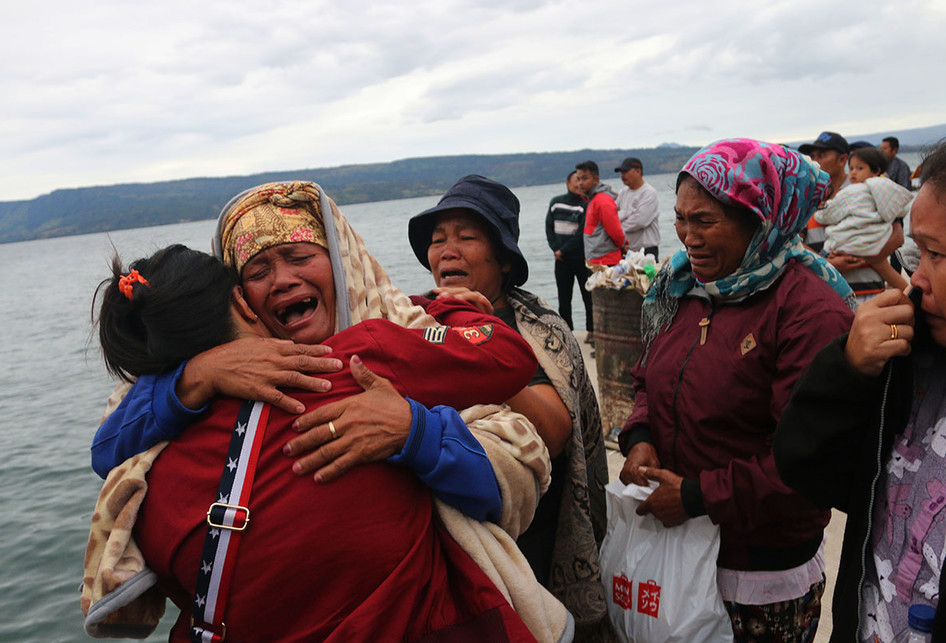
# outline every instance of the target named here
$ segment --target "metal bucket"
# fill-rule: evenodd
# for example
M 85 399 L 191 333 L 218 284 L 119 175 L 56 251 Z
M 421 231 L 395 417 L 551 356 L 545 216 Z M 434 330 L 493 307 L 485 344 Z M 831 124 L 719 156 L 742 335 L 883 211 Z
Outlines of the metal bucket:
M 640 323 L 643 297 L 638 290 L 626 289 L 594 288 L 592 292 L 594 324 L 594 340 L 598 378 L 599 401 L 604 434 L 616 439 L 616 431 L 621 429 L 633 409 L 633 392 L 630 373 L 642 351 Z

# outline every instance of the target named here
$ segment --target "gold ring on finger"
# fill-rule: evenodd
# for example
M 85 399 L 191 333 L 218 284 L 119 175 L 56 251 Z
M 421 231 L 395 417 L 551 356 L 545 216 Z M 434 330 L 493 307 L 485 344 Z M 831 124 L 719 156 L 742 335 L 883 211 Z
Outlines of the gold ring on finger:
M 890 324 L 891 332 L 890 340 L 896 340 L 898 337 L 898 328 L 896 324 Z
M 335 427 L 333 422 L 329 421 L 328 425 L 329 431 L 333 440 L 338 438 L 338 435 Z

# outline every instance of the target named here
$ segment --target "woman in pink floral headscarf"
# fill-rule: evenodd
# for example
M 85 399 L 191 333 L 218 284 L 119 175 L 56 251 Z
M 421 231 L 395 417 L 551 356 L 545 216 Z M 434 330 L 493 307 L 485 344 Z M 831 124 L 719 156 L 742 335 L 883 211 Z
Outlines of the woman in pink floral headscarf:
M 850 290 L 836 271 L 802 245 L 798 236 L 823 196 L 829 177 L 803 156 L 779 146 L 743 138 L 716 142 L 697 153 L 684 167 L 677 180 L 676 231 L 685 248 L 672 257 L 658 275 L 643 307 L 644 354 L 634 370 L 635 407 L 619 438 L 626 459 L 621 481 L 660 485 L 640 508 L 671 528 L 699 515 L 708 515 L 721 529 L 718 582 L 738 641 L 809 641 L 817 628 L 824 585 L 823 530 L 831 514 L 819 510 L 784 485 L 775 470 L 771 447 L 774 429 L 797 378 L 818 351 L 851 323 Z

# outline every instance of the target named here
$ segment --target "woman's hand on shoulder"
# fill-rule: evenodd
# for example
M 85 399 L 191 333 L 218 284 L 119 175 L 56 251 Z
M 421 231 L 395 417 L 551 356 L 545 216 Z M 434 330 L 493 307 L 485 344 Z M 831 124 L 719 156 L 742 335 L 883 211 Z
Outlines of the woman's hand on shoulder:
M 328 482 L 337 478 L 356 465 L 382 461 L 402 450 L 410 434 L 413 416 L 410 405 L 388 380 L 370 371 L 356 355 L 351 358 L 352 375 L 365 392 L 320 407 L 298 418 L 292 427 L 303 434 L 286 443 L 282 453 L 296 459 L 291 470 L 299 476 L 315 472 L 314 479 L 318 482 Z
M 455 298 L 468 303 L 474 306 L 485 314 L 492 315 L 495 309 L 487 297 L 480 292 L 471 290 L 465 287 L 450 286 L 448 287 L 437 287 L 432 290 L 437 294 L 437 299 L 450 297 Z
M 330 346 L 297 344 L 289 340 L 254 337 L 246 337 L 221 345 L 199 354 L 188 362 L 176 387 L 176 393 L 184 406 L 195 409 L 201 407 L 217 395 L 263 401 L 291 413 L 300 413 L 305 410 L 302 403 L 282 392 L 280 388 L 291 388 L 319 392 L 328 391 L 331 386 L 329 381 L 308 374 L 337 372 L 343 367 L 340 359 L 328 357 L 332 350 Z
M 892 288 L 861 304 L 856 313 L 844 350 L 845 357 L 852 368 L 861 375 L 872 377 L 880 375 L 886 363 L 893 357 L 907 355 L 911 352 L 911 345 L 914 335 L 914 310 L 913 305 L 904 293 Z
M 640 486 L 648 486 L 649 481 L 642 471 L 642 468 L 659 468 L 660 464 L 655 447 L 649 442 L 642 441 L 635 444 L 629 452 L 619 477 L 622 483 L 627 484 L 636 484 Z

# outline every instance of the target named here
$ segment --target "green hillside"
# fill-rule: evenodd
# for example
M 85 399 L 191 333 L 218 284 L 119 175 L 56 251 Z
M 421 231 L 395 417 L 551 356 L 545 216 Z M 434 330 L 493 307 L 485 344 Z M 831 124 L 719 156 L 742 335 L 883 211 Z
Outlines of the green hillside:
M 513 187 L 560 183 L 577 162 L 591 158 L 598 163 L 604 177 L 614 177 L 612 170 L 628 155 L 642 159 L 646 174 L 676 172 L 698 148 L 670 145 L 646 149 L 600 150 L 494 155 L 463 155 L 404 159 L 393 162 L 274 172 L 217 178 L 198 178 L 170 181 L 58 190 L 28 201 L 0 202 L 0 243 L 159 225 L 214 218 L 230 198 L 244 189 L 266 182 L 285 179 L 311 180 L 317 182 L 341 205 L 442 194 L 458 177 L 473 173 L 482 174 Z M 920 151 L 919 142 L 932 142 L 944 135 L 946 125 L 892 132 L 901 138 L 901 152 Z M 869 139 L 877 144 L 882 134 L 853 137 L 849 140 Z

